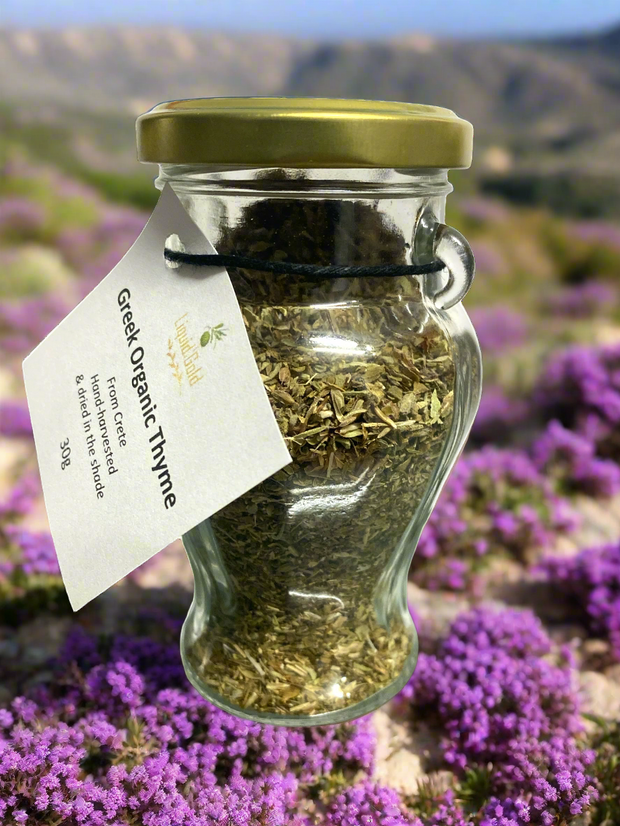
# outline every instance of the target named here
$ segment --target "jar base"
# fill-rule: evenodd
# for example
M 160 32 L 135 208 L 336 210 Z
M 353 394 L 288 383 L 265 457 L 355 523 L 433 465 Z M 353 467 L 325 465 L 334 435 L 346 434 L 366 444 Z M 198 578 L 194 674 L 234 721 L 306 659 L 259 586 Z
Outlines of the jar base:
M 414 672 L 418 657 L 419 649 L 417 634 L 413 633 L 411 650 L 397 678 L 373 694 L 350 706 L 311 715 L 275 713 L 240 707 L 216 691 L 199 677 L 186 654 L 182 633 L 181 655 L 187 678 L 201 696 L 220 709 L 237 717 L 266 725 L 290 727 L 300 727 L 333 725 L 351 721 L 373 712 L 394 697 L 406 684 Z

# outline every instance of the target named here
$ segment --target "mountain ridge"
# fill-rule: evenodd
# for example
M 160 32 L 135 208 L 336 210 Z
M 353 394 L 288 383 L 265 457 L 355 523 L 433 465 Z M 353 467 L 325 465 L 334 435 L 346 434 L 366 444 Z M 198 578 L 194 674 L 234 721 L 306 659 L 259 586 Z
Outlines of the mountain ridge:
M 417 32 L 376 40 L 354 39 L 326 41 L 266 34 L 231 34 L 174 27 L 97 26 L 60 29 L 0 28 L 0 98 L 16 123 L 63 123 L 69 131 L 82 130 L 79 152 L 88 152 L 89 143 L 108 140 L 89 130 L 88 122 L 103 118 L 118 125 L 119 144 L 127 139 L 134 116 L 163 100 L 185 97 L 256 94 L 301 95 L 407 100 L 446 106 L 475 124 L 479 159 L 495 172 L 547 170 L 556 173 L 617 174 L 620 151 L 620 51 L 613 47 L 620 39 L 620 26 L 611 27 L 598 34 L 539 40 L 508 40 L 439 38 Z M 101 161 L 100 144 L 90 153 Z M 116 146 L 123 163 L 129 158 Z

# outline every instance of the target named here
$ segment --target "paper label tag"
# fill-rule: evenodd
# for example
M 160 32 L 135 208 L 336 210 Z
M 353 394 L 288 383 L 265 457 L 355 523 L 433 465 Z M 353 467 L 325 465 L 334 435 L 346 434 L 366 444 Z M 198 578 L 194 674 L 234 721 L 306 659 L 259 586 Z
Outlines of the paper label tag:
M 63 579 L 73 610 L 79 609 L 175 539 L 292 461 L 270 406 L 252 351 L 234 290 L 226 271 L 185 266 L 172 270 L 162 257 L 166 238 L 176 233 L 190 252 L 215 252 L 167 184 L 151 217 L 133 247 L 101 283 L 24 360 L 23 371 L 46 507 Z

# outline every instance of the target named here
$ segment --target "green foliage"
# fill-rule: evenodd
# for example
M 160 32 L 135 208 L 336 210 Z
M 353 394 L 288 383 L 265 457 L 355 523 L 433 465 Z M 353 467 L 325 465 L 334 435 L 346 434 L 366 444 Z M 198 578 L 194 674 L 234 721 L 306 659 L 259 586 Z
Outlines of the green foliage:
M 545 206 L 558 215 L 591 218 L 620 215 L 620 193 L 617 181 L 612 179 L 562 174 L 527 174 L 514 172 L 504 175 L 495 175 L 482 178 L 480 182 L 481 190 L 485 193 L 502 197 L 519 206 Z
M 70 133 L 66 127 L 59 123 L 47 123 L 42 120 L 33 121 L 29 123 L 14 118 L 10 109 L 6 104 L 0 104 L 0 161 L 5 159 L 14 147 L 18 147 L 27 154 L 37 159 L 45 161 L 63 168 L 67 168 L 75 164 L 73 147 Z
M 472 813 L 477 812 L 484 807 L 493 793 L 492 772 L 492 767 L 490 763 L 488 766 L 483 766 L 466 769 L 463 777 L 459 783 L 455 791 L 456 797 L 466 811 Z
M 437 808 L 438 802 L 446 792 L 446 784 L 441 782 L 431 775 L 418 784 L 415 794 L 404 795 L 404 798 L 407 808 L 424 821 L 432 816 Z
M 593 807 L 591 814 L 590 826 L 617 826 L 620 822 L 620 722 L 611 722 L 596 715 L 585 714 L 585 717 L 597 725 L 597 730 L 592 739 L 592 747 L 595 751 L 597 756 L 593 768 L 593 773 L 598 782 L 600 798 Z
M 69 616 L 72 612 L 64 586 L 58 577 L 54 577 L 47 575 L 35 575 L 28 577 L 24 576 L 19 585 L 12 581 L 0 583 L 0 613 L 3 625 L 16 628 L 25 622 L 42 614 L 49 615 Z
M 597 242 L 581 241 L 574 236 L 562 221 L 549 222 L 545 233 L 541 237 L 541 241 L 553 258 L 561 282 L 571 285 L 580 284 L 592 278 L 601 277 L 612 277 L 618 279 L 620 275 L 620 253 Z
M 14 258 L 10 255 L 6 260 L 0 258 L 1 273 L 0 282 L 0 299 L 11 298 L 19 298 L 29 296 L 40 295 L 47 292 L 54 283 L 54 271 L 61 265 L 41 260 L 36 256 L 21 255 Z
M 103 154 L 109 154 L 111 163 L 117 153 L 122 152 L 135 141 L 133 118 L 78 110 L 63 112 L 63 119 L 53 124 L 38 120 L 28 124 L 14 117 L 10 107 L 0 102 L 0 165 L 17 150 L 37 163 L 43 162 L 58 168 L 68 175 L 93 186 L 111 201 L 131 205 L 144 210 L 151 210 L 158 198 L 158 193 L 153 184 L 152 176 L 136 162 L 133 172 L 104 170 L 93 168 L 80 159 L 80 154 L 75 147 L 75 136 L 79 135 Z M 22 191 L 13 193 L 31 196 L 38 200 L 45 192 L 44 181 L 36 177 L 19 180 L 19 188 L 26 187 Z M 64 216 L 59 212 L 57 224 L 62 225 Z M 3 180 L 0 175 L 0 189 Z M 95 217 L 90 215 L 90 223 Z
M 80 196 L 67 196 L 57 191 L 57 184 L 53 175 L 43 169 L 40 174 L 24 177 L 0 175 L 0 198 L 15 196 L 26 198 L 43 207 L 46 212 L 46 221 L 39 231 L 35 240 L 43 244 L 52 244 L 59 232 L 68 227 L 90 227 L 96 222 L 98 215 L 96 204 Z
M 85 182 L 94 186 L 108 199 L 115 202 L 129 205 L 145 211 L 152 211 L 160 194 L 153 184 L 152 179 L 142 174 L 128 175 L 79 167 L 76 171 L 76 175 Z

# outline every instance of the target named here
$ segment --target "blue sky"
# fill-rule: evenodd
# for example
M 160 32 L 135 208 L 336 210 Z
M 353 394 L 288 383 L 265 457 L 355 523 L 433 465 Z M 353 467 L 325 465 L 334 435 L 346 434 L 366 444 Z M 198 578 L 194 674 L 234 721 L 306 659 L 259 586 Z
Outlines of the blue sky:
M 437 3 L 430 0 L 83 0 L 0 0 L 0 25 L 37 26 L 63 26 L 93 24 L 173 24 L 231 31 L 271 31 L 313 37 L 357 37 L 390 36 L 403 32 L 419 31 L 447 35 L 543 35 L 556 33 L 590 31 L 620 22 L 620 3 L 616 0 L 441 0 Z

